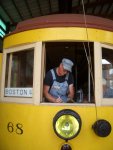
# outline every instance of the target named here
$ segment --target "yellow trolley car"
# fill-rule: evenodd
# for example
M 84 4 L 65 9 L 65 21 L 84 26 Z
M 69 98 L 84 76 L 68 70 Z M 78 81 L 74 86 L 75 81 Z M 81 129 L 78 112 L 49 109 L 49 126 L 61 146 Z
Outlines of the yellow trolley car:
M 72 14 L 61 14 L 57 15 L 44 16 L 21 22 L 17 25 L 16 30 L 11 33 L 4 38 L 3 54 L 1 54 L 0 64 L 2 69 L 0 69 L 1 73 L 0 108 L 0 150 L 76 150 L 113 150 L 113 134 L 112 130 L 113 124 L 113 115 L 112 117 L 113 109 L 113 21 L 107 19 L 91 16 L 87 16 Z M 71 59 L 74 63 L 73 71 L 72 71 L 74 78 L 75 94 L 74 103 L 46 103 L 43 94 L 43 82 L 46 72 L 50 69 L 58 65 L 63 57 Z

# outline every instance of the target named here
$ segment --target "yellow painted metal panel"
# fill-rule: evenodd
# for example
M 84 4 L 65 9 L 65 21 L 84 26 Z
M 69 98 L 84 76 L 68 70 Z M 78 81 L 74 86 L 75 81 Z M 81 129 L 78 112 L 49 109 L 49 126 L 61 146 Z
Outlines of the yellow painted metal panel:
M 1 84 L 1 80 L 2 70 L 2 56 L 3 56 L 1 52 L 0 54 L 0 82 Z M 0 87 L 0 94 L 1 92 L 1 85 Z
M 87 41 L 85 40 L 93 41 L 109 43 L 113 44 L 113 32 L 103 30 L 95 29 L 90 29 L 92 28 L 87 29 L 88 33 L 88 37 L 87 35 L 86 28 L 69 27 L 65 27 L 63 28 L 50 28 L 38 29 L 26 31 L 11 35 L 5 38 L 4 43 L 4 48 L 7 48 L 13 46 L 22 44 L 35 42 L 38 41 L 60 41 L 58 40 L 67 41 L 76 41 L 74 40 L 81 41 Z
M 56 136 L 53 130 L 53 118 L 58 111 L 66 108 L 71 109 L 77 112 L 81 116 L 82 122 L 82 126 L 81 131 L 77 137 L 69 141 L 70 144 L 73 150 L 107 150 L 105 149 L 112 150 L 113 148 L 113 141 L 112 143 L 113 135 L 113 131 L 109 136 L 104 138 L 97 136 L 94 132 L 92 128 L 93 123 L 98 119 L 103 119 L 108 120 L 113 127 L 113 121 L 112 117 L 113 107 L 100 107 L 90 106 L 36 106 L 24 104 L 4 103 L 0 103 L 0 150 L 46 150 L 60 150 L 61 146 L 65 141 Z M 13 46 L 40 41 L 85 41 L 89 40 L 90 41 L 94 41 L 113 44 L 113 32 L 96 29 L 88 29 L 88 38 L 87 36 L 85 28 L 69 27 L 65 27 L 63 28 L 52 28 L 38 29 L 26 31 L 11 35 L 5 38 L 4 43 L 4 48 L 8 48 Z
M 66 108 L 71 109 L 77 112 L 80 116 L 82 120 L 82 127 L 80 132 L 78 136 L 71 140 L 69 142 L 73 150 L 77 149 L 78 150 L 105 150 L 107 149 L 112 150 L 113 148 L 113 141 L 112 143 L 113 136 L 113 132 L 107 137 L 102 138 L 102 137 L 97 136 L 94 132 L 92 128 L 93 123 L 96 121 L 96 111 L 95 106 L 88 106 L 90 107 L 84 106 L 39 106 L 15 104 L 8 104 L 1 103 L 0 106 L 0 149 L 3 150 L 26 150 L 24 149 L 31 150 L 52 150 L 52 149 L 56 150 L 60 150 L 61 146 L 61 145 L 65 143 L 66 142 L 55 135 L 53 128 L 53 118 L 58 111 Z M 108 120 L 111 124 L 113 127 L 113 121 L 112 117 L 113 107 L 98 107 L 97 110 L 97 115 L 98 119 L 104 119 Z M 18 134 L 21 133 L 23 134 Z

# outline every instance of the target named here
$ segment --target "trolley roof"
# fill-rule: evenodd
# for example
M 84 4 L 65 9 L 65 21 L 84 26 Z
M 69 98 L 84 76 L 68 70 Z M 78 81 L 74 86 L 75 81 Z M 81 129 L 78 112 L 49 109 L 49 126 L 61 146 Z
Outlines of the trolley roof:
M 111 20 L 99 17 L 87 15 L 85 16 L 81 14 L 57 14 L 55 15 L 50 15 L 46 16 L 38 17 L 32 19 L 26 20 L 22 22 L 18 23 L 17 27 L 16 28 L 11 34 L 12 34 L 20 32 L 34 29 L 43 28 L 60 27 L 81 27 L 86 28 L 84 27 L 90 28 L 103 29 L 101 30 L 113 31 L 113 21 Z

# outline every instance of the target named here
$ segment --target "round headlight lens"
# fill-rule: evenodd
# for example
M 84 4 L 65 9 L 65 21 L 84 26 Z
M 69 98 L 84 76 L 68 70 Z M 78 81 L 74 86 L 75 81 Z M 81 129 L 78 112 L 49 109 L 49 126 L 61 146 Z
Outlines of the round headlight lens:
M 75 112 L 72 110 L 67 109 L 63 110 L 57 113 L 55 117 L 54 116 L 53 124 L 55 132 L 60 138 L 67 140 L 71 139 L 78 135 L 79 131 L 80 133 L 81 125 L 81 120 L 79 115 Z
M 69 138 L 75 135 L 75 133 L 77 133 L 79 129 L 79 124 L 76 118 L 70 115 L 65 115 L 61 116 L 56 122 L 56 126 L 55 124 L 56 127 L 56 131 L 58 132 L 58 135 L 59 133 L 62 137 Z

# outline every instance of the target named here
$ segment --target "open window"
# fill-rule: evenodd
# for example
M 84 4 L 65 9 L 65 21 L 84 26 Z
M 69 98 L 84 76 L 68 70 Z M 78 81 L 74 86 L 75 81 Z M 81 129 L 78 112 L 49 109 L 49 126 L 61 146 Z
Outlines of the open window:
M 45 56 L 46 63 L 45 69 L 45 73 L 51 69 L 56 67 L 59 66 L 60 62 L 61 62 L 62 58 L 67 58 L 73 61 L 74 63 L 74 64 L 72 72 L 74 79 L 75 94 L 74 98 L 74 102 L 77 103 L 94 103 L 95 99 L 94 98 L 94 47 L 93 42 L 87 43 L 89 42 L 46 42 L 45 45 L 45 51 L 46 55 Z

